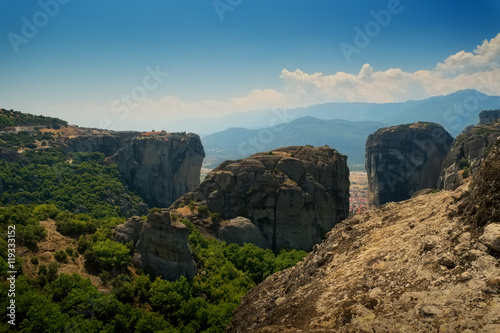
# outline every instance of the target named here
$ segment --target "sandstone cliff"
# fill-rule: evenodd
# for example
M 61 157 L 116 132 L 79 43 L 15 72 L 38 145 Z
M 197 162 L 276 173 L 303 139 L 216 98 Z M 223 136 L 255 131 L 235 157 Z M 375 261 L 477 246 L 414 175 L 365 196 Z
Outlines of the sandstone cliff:
M 422 195 L 400 203 L 391 203 L 350 218 L 334 227 L 322 244 L 318 246 L 301 262 L 292 268 L 275 274 L 246 294 L 235 312 L 228 332 L 431 332 L 449 333 L 462 332 L 496 333 L 500 331 L 500 226 L 500 141 L 493 152 L 474 178 L 469 190 L 466 184 L 454 192 L 446 191 Z
M 450 148 L 453 138 L 439 124 L 419 122 L 407 125 L 402 125 L 381 129 L 370 135 L 367 140 L 365 153 L 366 159 L 366 167 L 369 185 L 368 203 L 372 206 L 378 206 L 388 202 L 397 202 L 408 199 L 418 190 L 426 188 L 436 188 L 443 162 Z
M 135 191 L 150 205 L 158 207 L 167 207 L 175 200 L 187 192 L 195 188 L 200 182 L 200 171 L 203 159 L 205 155 L 199 136 L 190 133 L 186 135 L 174 134 L 163 137 L 155 137 L 135 138 L 127 145 L 118 151 L 115 157 L 118 162 L 118 168 L 129 187 Z
M 142 219 L 138 217 L 134 217 L 130 219 L 123 225 L 116 227 L 114 235 L 114 239 L 125 244 L 131 241 L 135 243 L 135 250 L 133 261 L 137 266 L 142 268 L 150 274 L 159 275 L 168 280 L 175 280 L 183 276 L 191 278 L 196 275 L 197 269 L 188 242 L 189 233 L 187 227 L 182 223 L 170 220 L 170 210 L 165 209 L 158 212 L 153 212 L 149 214 L 146 222 L 142 223 Z
M 489 111 L 483 111 L 480 115 L 480 125 L 469 127 L 461 134 L 456 137 L 448 154 L 443 164 L 443 169 L 439 181 L 439 188 L 449 190 L 453 190 L 460 186 L 469 175 L 474 173 L 488 154 L 493 144 L 500 135 L 500 120 L 496 119 L 488 123 L 484 123 L 485 119 L 490 120 L 494 115 Z
M 200 186 L 177 201 L 173 206 L 177 207 L 182 203 L 187 204 L 191 201 L 208 205 L 210 211 L 220 213 L 226 221 L 215 227 L 214 236 L 234 243 L 253 242 L 262 247 L 274 249 L 291 248 L 310 250 L 313 245 L 319 243 L 326 232 L 348 216 L 349 202 L 349 173 L 345 156 L 328 147 L 314 148 L 310 146 L 301 147 L 294 146 L 256 154 L 242 160 L 226 161 L 208 175 Z M 246 218 L 233 220 L 239 216 Z

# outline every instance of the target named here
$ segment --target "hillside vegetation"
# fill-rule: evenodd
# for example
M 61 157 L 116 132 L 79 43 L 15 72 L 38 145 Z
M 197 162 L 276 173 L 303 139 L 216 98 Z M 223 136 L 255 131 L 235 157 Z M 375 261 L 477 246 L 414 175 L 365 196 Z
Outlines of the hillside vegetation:
M 241 247 L 202 236 L 189 220 L 184 220 L 190 231 L 189 241 L 199 272 L 192 280 L 184 279 L 169 281 L 157 277 L 146 275 L 132 264 L 133 246 L 114 242 L 112 236 L 114 227 L 125 222 L 125 218 L 133 214 L 147 215 L 146 206 L 140 197 L 128 190 L 120 176 L 116 164 L 105 162 L 103 153 L 68 153 L 58 148 L 28 149 L 21 154 L 15 153 L 13 161 L 0 160 L 0 315 L 7 319 L 10 283 L 8 271 L 16 269 L 16 308 L 15 327 L 3 320 L 0 324 L 0 331 L 47 332 L 223 332 L 230 321 L 233 312 L 246 292 L 271 274 L 293 265 L 307 254 L 303 251 L 287 250 L 276 253 L 248 244 Z M 10 139 L 3 142 L 11 148 L 26 147 L 26 140 L 34 140 L 40 132 L 8 133 Z M 9 266 L 8 226 L 15 226 L 16 260 Z

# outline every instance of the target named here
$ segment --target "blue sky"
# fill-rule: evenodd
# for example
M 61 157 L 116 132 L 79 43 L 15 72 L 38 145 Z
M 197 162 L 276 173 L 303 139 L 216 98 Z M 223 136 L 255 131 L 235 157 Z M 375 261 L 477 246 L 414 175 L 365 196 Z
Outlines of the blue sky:
M 99 1 L 56 0 L 26 1 L 2 0 L 0 4 L 0 106 L 32 113 L 54 115 L 85 126 L 139 129 L 159 120 L 167 126 L 171 121 L 193 117 L 208 117 L 249 110 L 302 106 L 331 101 L 363 101 L 376 102 L 401 101 L 448 93 L 464 88 L 482 89 L 477 74 L 494 83 L 499 68 L 500 20 L 500 3 L 494 0 L 470 1 L 391 0 L 387 1 L 289 0 L 227 0 Z M 356 27 L 368 35 L 369 43 L 355 45 Z M 145 77 L 157 69 L 165 74 L 158 83 Z M 351 45 L 358 50 L 346 58 L 340 45 Z M 485 93 L 500 94 L 500 88 L 491 83 Z M 37 29 L 26 34 L 26 21 Z M 385 21 L 376 21 L 374 12 L 382 15 Z M 125 97 L 135 92 L 135 97 L 127 103 Z M 389 19 L 381 13 L 390 13 Z

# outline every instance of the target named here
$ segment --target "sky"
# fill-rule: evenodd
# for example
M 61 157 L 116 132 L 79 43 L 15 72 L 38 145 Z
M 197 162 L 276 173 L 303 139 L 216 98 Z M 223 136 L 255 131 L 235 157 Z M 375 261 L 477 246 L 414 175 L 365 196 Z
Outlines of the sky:
M 116 129 L 148 130 L 182 125 L 187 119 L 217 117 L 237 112 L 298 107 L 328 102 L 398 102 L 446 94 L 469 88 L 491 95 L 500 95 L 500 2 L 496 0 L 473 1 L 391 0 L 154 0 L 137 1 L 123 0 L 42 0 L 36 1 L 0 0 L 0 107 L 38 114 L 57 116 L 80 126 Z

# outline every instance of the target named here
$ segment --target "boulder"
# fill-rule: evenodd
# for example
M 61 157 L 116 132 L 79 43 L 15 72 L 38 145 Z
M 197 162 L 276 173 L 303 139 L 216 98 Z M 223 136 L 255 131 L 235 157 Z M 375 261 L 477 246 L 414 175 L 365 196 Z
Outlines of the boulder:
M 229 243 L 234 243 L 242 247 L 245 243 L 251 243 L 257 246 L 261 247 L 265 247 L 265 239 L 263 235 L 259 229 L 248 219 L 243 217 L 237 217 L 231 220 L 222 222 L 220 227 L 219 234 L 218 238 Z

